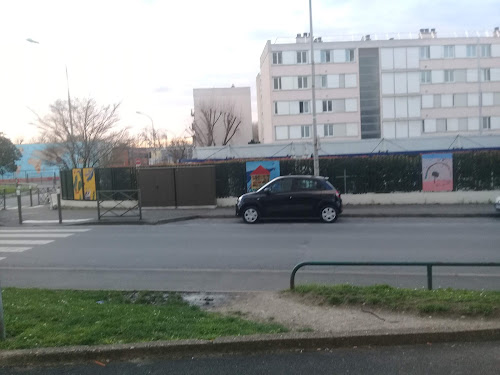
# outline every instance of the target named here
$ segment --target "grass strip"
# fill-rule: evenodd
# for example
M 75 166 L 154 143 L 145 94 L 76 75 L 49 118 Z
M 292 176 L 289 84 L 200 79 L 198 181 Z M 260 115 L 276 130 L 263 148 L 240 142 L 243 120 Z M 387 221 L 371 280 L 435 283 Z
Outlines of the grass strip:
M 175 293 L 155 292 L 84 291 L 5 288 L 3 292 L 4 311 L 7 339 L 0 342 L 0 349 L 17 349 L 79 345 L 114 344 L 163 340 L 192 339 L 212 339 L 223 336 L 262 334 L 286 332 L 285 328 L 277 324 L 262 324 L 234 317 L 204 311 L 183 301 L 181 296 Z
M 345 284 L 328 286 L 311 284 L 297 286 L 294 290 L 285 292 L 303 296 L 309 301 L 315 303 L 339 306 L 346 305 L 363 305 L 398 311 L 411 312 L 421 314 L 431 314 L 445 316 L 462 316 L 500 318 L 500 291 L 478 291 L 454 289 L 435 289 L 437 290 L 396 288 L 388 285 L 377 285 L 364 287 Z

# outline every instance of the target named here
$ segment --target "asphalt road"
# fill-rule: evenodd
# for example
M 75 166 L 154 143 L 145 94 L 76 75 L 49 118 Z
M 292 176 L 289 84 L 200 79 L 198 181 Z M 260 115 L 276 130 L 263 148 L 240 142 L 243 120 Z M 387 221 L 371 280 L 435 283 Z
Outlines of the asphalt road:
M 104 363 L 98 364 L 92 361 L 85 365 L 71 365 L 42 368 L 18 369 L 0 369 L 4 375 L 23 374 L 43 375 L 70 374 L 93 375 L 108 374 L 133 375 L 150 374 L 273 374 L 351 374 L 468 374 L 497 374 L 500 367 L 500 342 L 485 342 L 483 343 L 458 343 L 365 348 L 367 347 L 329 350 L 322 349 L 315 352 L 294 352 L 267 354 L 240 355 L 212 357 L 198 357 L 195 353 L 191 359 L 137 361 L 126 363 Z
M 0 261 L 0 280 L 4 286 L 64 288 L 110 289 L 146 289 L 191 291 L 195 290 L 214 291 L 273 290 L 288 288 L 290 270 L 300 261 L 415 261 L 500 262 L 500 221 L 494 218 L 442 219 L 367 219 L 341 218 L 336 224 L 330 225 L 314 222 L 272 222 L 248 226 L 235 219 L 212 219 L 188 221 L 157 226 L 138 226 L 132 225 L 85 227 L 44 227 L 0 228 Z M 333 282 L 351 282 L 359 284 L 388 283 L 398 286 L 423 287 L 426 281 L 425 270 L 421 268 L 360 267 L 356 268 L 337 267 L 333 268 L 310 268 L 299 271 L 296 283 L 308 281 Z M 434 272 L 434 287 L 488 288 L 500 289 L 500 268 L 436 268 Z M 22 247 L 23 252 L 1 251 L 10 248 Z M 66 233 L 70 236 L 53 236 Z

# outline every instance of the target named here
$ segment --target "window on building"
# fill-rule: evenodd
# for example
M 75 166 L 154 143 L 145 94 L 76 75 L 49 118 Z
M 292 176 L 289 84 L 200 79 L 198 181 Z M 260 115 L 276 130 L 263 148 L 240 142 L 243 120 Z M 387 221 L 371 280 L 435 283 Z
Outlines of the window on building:
M 325 112 L 332 112 L 333 109 L 332 100 L 323 100 L 322 103 L 322 111 Z
M 310 136 L 310 126 L 304 126 L 306 125 L 302 126 L 301 127 L 301 137 L 304 138 L 309 138 Z
M 306 76 L 299 76 L 298 79 L 298 87 L 299 89 L 303 89 L 308 87 L 308 81 Z
M 460 118 L 458 119 L 459 131 L 468 131 L 468 119 L 466 118 Z
M 299 101 L 299 112 L 302 113 L 309 113 L 309 102 L 307 101 Z
M 453 97 L 453 106 L 456 107 L 463 107 L 467 106 L 467 94 L 454 94 Z
M 475 45 L 467 45 L 466 48 L 466 56 L 469 57 L 476 57 L 477 55 L 477 46 Z
M 452 70 L 445 70 L 444 73 L 444 81 L 450 83 L 455 81 L 454 78 L 454 71 Z
M 323 88 L 327 88 L 328 86 L 328 82 L 327 75 L 322 75 L 321 78 L 321 87 Z
M 454 58 L 455 56 L 455 46 L 451 45 L 446 45 L 448 46 L 444 46 L 444 57 L 447 58 Z
M 346 49 L 345 54 L 346 52 L 346 59 L 345 57 L 346 62 L 354 62 L 354 49 Z
M 282 52 L 273 52 L 273 64 L 282 64 Z
M 339 88 L 345 88 L 345 74 L 339 74 Z
M 431 71 L 429 70 L 425 71 L 421 71 L 421 77 L 420 82 L 423 83 L 431 83 L 432 79 L 431 78 Z
M 439 132 L 446 132 L 447 128 L 447 120 L 445 119 L 437 119 L 436 122 L 436 131 Z
M 430 57 L 430 46 L 422 46 L 424 47 L 420 47 L 420 59 L 429 59 Z
M 323 63 L 327 63 L 331 62 L 331 51 L 329 50 L 322 50 L 321 53 L 321 62 Z
M 481 120 L 482 125 L 482 129 L 491 129 L 491 118 L 489 117 L 482 117 Z
M 333 124 L 325 124 L 324 127 L 324 136 L 326 137 L 333 136 Z
M 434 102 L 434 108 L 441 108 L 442 104 L 441 98 L 442 100 L 441 94 L 436 94 L 433 96 Z
M 306 64 L 307 62 L 307 51 L 298 51 L 297 54 L 297 63 L 300 64 Z
M 480 77 L 481 81 L 491 81 L 491 77 L 490 68 L 485 68 L 487 69 L 481 69 L 480 73 Z
M 282 89 L 281 82 L 281 77 L 276 77 L 273 79 L 274 83 L 274 89 L 276 90 L 280 90 Z
M 491 57 L 491 45 L 487 44 L 488 45 L 481 45 L 480 48 L 480 52 L 481 52 L 480 56 L 483 57 Z
M 274 114 L 277 115 L 278 113 L 278 103 L 276 102 L 274 102 Z

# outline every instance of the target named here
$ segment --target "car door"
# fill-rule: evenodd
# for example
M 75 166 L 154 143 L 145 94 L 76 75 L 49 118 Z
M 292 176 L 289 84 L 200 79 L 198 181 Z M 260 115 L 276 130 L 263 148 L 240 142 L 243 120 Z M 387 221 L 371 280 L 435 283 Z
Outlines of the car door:
M 290 195 L 292 191 L 292 179 L 288 178 L 283 178 L 285 179 L 280 179 L 268 186 L 269 191 L 264 197 L 260 198 L 260 203 L 264 211 L 266 216 L 289 216 L 291 207 L 290 206 Z
M 311 178 L 296 178 L 293 183 L 290 201 L 292 214 L 295 216 L 306 217 L 311 217 L 317 215 L 318 206 L 322 199 L 321 188 L 318 180 Z

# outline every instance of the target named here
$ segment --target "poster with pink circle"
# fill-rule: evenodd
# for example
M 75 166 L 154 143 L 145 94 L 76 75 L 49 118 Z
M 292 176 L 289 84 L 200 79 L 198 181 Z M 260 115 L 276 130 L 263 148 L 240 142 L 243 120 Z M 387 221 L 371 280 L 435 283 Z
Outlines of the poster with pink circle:
M 453 191 L 453 161 L 451 153 L 437 153 L 435 154 L 422 154 L 422 167 L 423 191 L 433 192 L 434 191 Z

